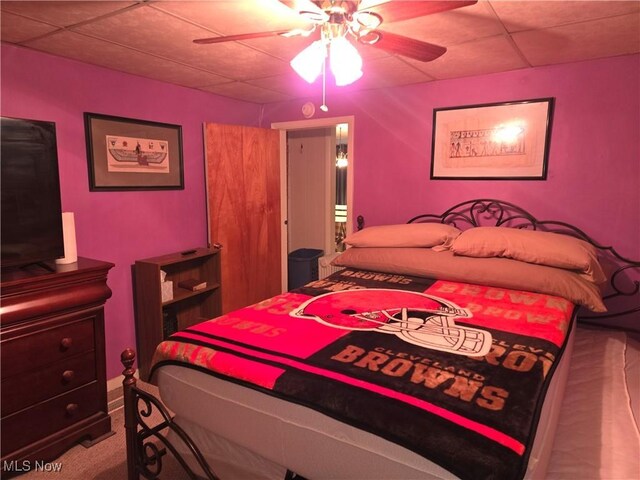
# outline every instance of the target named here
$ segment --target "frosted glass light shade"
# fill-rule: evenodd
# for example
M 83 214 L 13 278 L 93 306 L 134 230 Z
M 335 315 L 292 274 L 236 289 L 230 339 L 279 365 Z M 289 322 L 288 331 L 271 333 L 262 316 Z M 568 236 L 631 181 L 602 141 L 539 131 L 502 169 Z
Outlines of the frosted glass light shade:
M 330 47 L 330 67 L 336 81 L 336 86 L 342 86 L 350 84 L 356 81 L 363 75 L 362 68 L 363 62 L 356 48 L 347 40 L 343 37 L 332 39 Z
M 326 54 L 326 49 L 322 41 L 315 41 L 292 59 L 290 64 L 296 73 L 309 83 L 313 83 L 322 71 L 322 68 Z

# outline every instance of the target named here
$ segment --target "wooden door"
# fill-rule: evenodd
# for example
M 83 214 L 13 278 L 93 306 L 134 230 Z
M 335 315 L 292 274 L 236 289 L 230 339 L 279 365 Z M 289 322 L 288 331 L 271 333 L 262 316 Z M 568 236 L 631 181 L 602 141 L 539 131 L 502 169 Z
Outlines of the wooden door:
M 205 123 L 205 147 L 209 228 L 209 237 L 211 244 L 217 242 L 223 245 L 221 259 L 222 309 L 224 313 L 258 302 L 281 292 L 281 223 L 280 214 L 279 131 L 275 130 L 241 126 Z

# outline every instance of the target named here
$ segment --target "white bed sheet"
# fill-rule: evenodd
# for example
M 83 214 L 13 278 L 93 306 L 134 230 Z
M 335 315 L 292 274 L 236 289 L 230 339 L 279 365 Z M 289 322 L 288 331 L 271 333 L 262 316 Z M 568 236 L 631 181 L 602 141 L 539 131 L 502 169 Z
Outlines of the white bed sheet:
M 252 389 L 245 388 L 192 369 L 170 365 L 160 368 L 157 379 L 162 399 L 176 415 L 176 420 L 192 436 L 221 478 L 226 479 L 256 478 L 283 479 L 285 470 L 284 465 L 301 475 L 311 479 L 440 479 L 457 478 L 448 471 L 417 454 L 370 433 L 347 425 L 306 407 L 286 402 Z M 571 359 L 574 329 L 565 353 L 552 380 L 539 424 L 526 478 L 545 479 Z
M 623 332 L 579 328 L 576 336 L 571 371 L 569 376 L 550 463 L 547 474 L 549 480 L 577 479 L 636 480 L 640 478 L 640 343 Z

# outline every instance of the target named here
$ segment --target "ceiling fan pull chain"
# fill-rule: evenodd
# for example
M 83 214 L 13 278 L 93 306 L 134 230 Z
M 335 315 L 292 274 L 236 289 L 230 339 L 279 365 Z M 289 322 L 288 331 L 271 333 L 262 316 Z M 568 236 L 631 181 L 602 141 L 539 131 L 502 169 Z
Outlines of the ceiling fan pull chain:
M 328 108 L 326 104 L 326 61 L 327 57 L 326 54 L 323 61 L 322 76 L 322 104 L 320 108 L 323 112 L 327 112 Z

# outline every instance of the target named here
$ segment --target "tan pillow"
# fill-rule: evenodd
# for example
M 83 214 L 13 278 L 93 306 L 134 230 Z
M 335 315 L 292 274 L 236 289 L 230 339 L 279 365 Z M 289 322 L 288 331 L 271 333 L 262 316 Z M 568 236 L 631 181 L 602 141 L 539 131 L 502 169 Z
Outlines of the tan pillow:
M 437 247 L 441 249 L 449 249 L 454 239 L 460 235 L 461 231 L 453 226 L 437 223 L 416 223 L 414 224 L 405 224 L 374 226 L 365 228 L 348 236 L 343 242 L 353 247 Z
M 542 293 L 562 297 L 576 304 L 582 305 L 595 312 L 605 312 L 606 308 L 603 303 L 598 287 L 574 272 L 564 269 L 523 262 L 506 258 L 479 258 L 456 256 L 450 251 L 439 252 L 422 248 L 350 248 L 332 261 L 333 265 L 390 273 L 418 276 Z
M 586 242 L 568 235 L 546 232 L 503 227 L 476 227 L 465 231 L 460 236 L 456 238 L 451 249 L 455 254 L 474 257 L 505 257 L 526 262 L 572 270 L 576 271 L 592 282 L 598 284 L 606 282 L 606 277 L 598 261 L 595 247 Z

